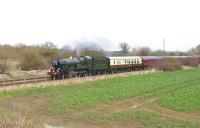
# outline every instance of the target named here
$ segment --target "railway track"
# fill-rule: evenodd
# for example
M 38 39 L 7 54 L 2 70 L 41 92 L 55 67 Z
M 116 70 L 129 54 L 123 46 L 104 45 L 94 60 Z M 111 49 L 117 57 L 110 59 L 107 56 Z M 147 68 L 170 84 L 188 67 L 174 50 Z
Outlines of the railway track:
M 45 76 L 41 77 L 37 77 L 27 78 L 14 79 L 10 80 L 4 80 L 0 81 L 0 87 L 3 87 L 15 85 L 23 85 L 27 84 L 38 83 L 47 81 L 51 81 L 51 77 Z
M 75 77 L 63 79 L 56 80 L 52 80 L 51 77 L 45 76 L 40 77 L 24 78 L 9 80 L 0 81 L 0 89 L 1 89 L 14 86 L 17 87 L 21 87 L 21 86 L 25 87 L 25 86 L 37 84 L 44 83 L 59 84 L 64 82 L 65 83 L 77 83 L 85 81 L 90 81 L 109 78 L 125 76 L 134 75 L 138 75 L 150 73 L 157 72 L 154 70 L 143 70 L 141 71 L 127 72 L 123 72 L 111 74 L 101 74 L 93 76 L 88 75 L 80 77 Z

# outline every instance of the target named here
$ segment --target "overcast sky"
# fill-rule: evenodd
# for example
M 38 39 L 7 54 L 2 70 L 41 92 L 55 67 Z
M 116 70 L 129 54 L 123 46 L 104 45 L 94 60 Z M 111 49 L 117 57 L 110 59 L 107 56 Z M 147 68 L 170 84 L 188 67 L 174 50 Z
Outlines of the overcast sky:
M 72 46 L 78 45 L 76 43 L 83 40 L 94 41 L 107 50 L 118 50 L 118 42 L 127 42 L 133 47 L 148 46 L 155 50 L 158 49 L 162 49 L 163 37 L 166 41 L 166 50 L 187 50 L 200 44 L 200 0 L 0 0 L 0 44 L 14 44 L 18 43 L 33 44 L 40 44 L 46 41 L 52 41 L 59 47 L 61 47 L 68 44 Z

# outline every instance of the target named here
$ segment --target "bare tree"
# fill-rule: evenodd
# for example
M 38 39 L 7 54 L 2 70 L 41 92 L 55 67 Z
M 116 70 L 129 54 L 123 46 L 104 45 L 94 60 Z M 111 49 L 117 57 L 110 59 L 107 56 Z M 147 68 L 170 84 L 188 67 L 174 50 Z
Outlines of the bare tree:
M 200 55 L 200 45 L 197 45 L 197 46 L 189 50 L 189 54 L 190 53 L 197 55 Z
M 128 44 L 129 43 L 121 42 L 123 43 L 119 43 L 119 46 L 123 55 L 127 55 L 129 51 L 130 47 Z
M 79 54 L 82 56 L 87 56 L 96 57 L 100 57 L 105 56 L 105 52 L 102 50 L 94 50 L 86 48 L 85 48 L 81 50 Z
M 56 49 L 57 49 L 55 44 L 52 42 L 46 42 L 41 46 L 42 50 L 41 52 L 44 56 L 48 56 L 49 57 L 53 55 L 54 54 L 55 54 Z
M 129 55 L 138 56 L 139 54 L 139 52 L 140 48 L 132 48 L 132 50 L 129 54 Z
M 77 55 L 83 56 L 87 56 L 98 57 L 105 56 L 105 52 L 100 46 L 95 43 L 91 42 L 81 42 L 80 44 L 75 47 L 77 48 L 75 48 L 77 53 L 79 54 Z
M 153 51 L 152 54 L 154 56 L 162 56 L 163 54 L 163 50 L 155 50 L 157 51 Z
M 139 49 L 139 51 L 138 55 L 141 56 L 147 56 L 151 54 L 151 49 L 148 47 L 143 47 Z
M 63 58 L 76 57 L 77 55 L 75 54 L 77 54 L 75 50 L 73 50 L 71 46 L 67 45 L 63 46 L 60 50 L 62 59 Z
M 151 49 L 148 47 L 141 47 L 137 48 L 133 48 L 131 52 L 129 53 L 130 55 L 143 56 L 147 56 L 152 55 Z
M 0 54 L 0 73 L 5 73 L 7 71 L 8 67 L 8 60 L 7 62 L 8 58 L 7 55 L 3 54 Z

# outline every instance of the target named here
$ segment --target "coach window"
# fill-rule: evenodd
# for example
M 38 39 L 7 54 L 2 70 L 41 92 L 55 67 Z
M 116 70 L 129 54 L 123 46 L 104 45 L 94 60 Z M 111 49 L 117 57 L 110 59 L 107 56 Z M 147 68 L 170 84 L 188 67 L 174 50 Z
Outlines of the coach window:
M 117 62 L 118 66 L 120 63 L 119 59 Z
M 115 60 L 114 63 L 115 65 Z
M 137 58 L 137 63 L 139 63 L 139 60 Z

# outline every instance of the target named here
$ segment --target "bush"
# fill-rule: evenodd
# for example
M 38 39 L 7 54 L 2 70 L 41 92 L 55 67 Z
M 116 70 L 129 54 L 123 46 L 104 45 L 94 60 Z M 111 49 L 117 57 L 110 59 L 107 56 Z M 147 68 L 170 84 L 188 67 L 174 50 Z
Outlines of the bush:
M 155 68 L 161 71 L 171 71 L 182 70 L 182 64 L 178 61 L 174 59 L 169 58 L 165 58 L 167 59 L 164 59 L 158 62 L 157 63 L 155 66 Z
M 8 59 L 7 55 L 3 54 L 0 53 L 0 73 L 5 73 L 8 69 L 9 68 Z
M 42 65 L 42 60 L 38 53 L 33 51 L 28 51 L 24 52 L 22 60 L 20 64 L 21 69 L 26 71 L 31 70 L 36 70 L 40 69 L 40 68 Z
M 197 58 L 186 58 L 181 61 L 182 65 L 186 66 L 195 67 L 199 67 L 199 62 Z

